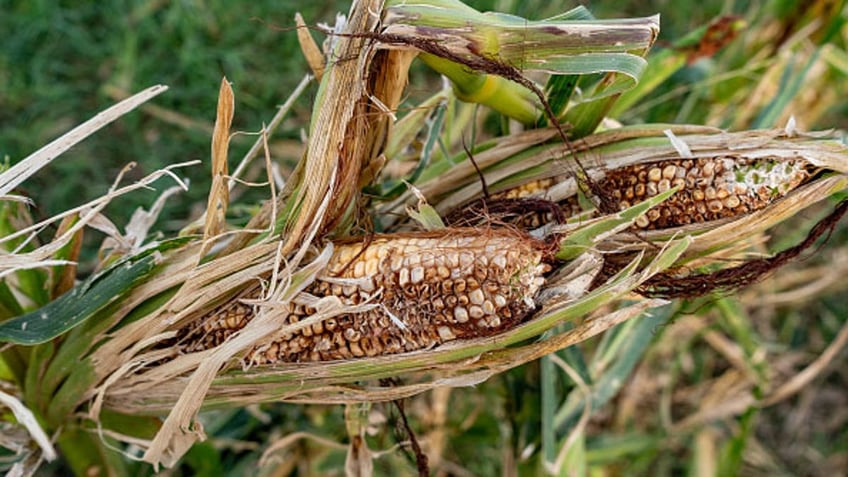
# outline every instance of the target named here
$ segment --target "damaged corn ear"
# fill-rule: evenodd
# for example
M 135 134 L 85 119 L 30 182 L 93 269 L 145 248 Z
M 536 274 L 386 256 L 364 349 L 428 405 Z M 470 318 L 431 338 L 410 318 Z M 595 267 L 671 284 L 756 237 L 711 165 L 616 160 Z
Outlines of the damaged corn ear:
M 680 190 L 667 200 L 654 207 L 636 221 L 636 227 L 649 230 L 663 229 L 724 219 L 732 219 L 763 208 L 775 200 L 781 198 L 810 178 L 814 167 L 802 159 L 759 158 L 755 159 L 725 156 L 707 158 L 670 160 L 635 164 L 604 172 L 597 182 L 597 189 L 606 194 L 613 206 L 622 211 L 639 202 L 678 186 Z M 508 200 L 552 197 L 551 191 L 563 181 L 574 180 L 570 175 L 557 178 L 538 179 L 493 195 L 494 200 Z M 520 215 L 522 226 L 536 227 L 552 221 L 551 213 Z M 565 218 L 570 217 L 581 211 L 576 196 L 572 195 L 557 202 Z
M 543 261 L 546 244 L 514 231 L 500 230 L 445 229 L 437 232 L 377 236 L 365 241 L 337 243 L 325 274 L 306 289 L 307 294 L 320 298 L 332 296 L 349 306 L 371 304 L 367 311 L 338 315 L 256 347 L 247 354 L 246 361 L 255 364 L 332 360 L 384 355 L 424 349 L 452 340 L 488 336 L 520 323 L 535 308 L 534 297 L 544 282 L 543 274 L 550 269 Z M 240 300 L 259 297 L 259 290 L 255 289 L 223 305 L 202 319 L 194 329 L 181 332 L 178 348 L 184 352 L 198 351 L 218 345 L 244 326 L 254 315 L 255 309 Z M 287 323 L 297 323 L 316 312 L 301 298 L 280 308 Z
M 802 160 L 777 161 L 772 159 L 745 159 L 726 156 L 722 157 L 676 160 L 634 165 L 607 173 L 601 184 L 602 190 L 609 190 L 621 210 L 625 209 L 638 202 L 679 185 L 680 191 L 667 200 L 650 210 L 636 221 L 636 225 L 645 229 L 662 229 L 737 217 L 763 208 L 773 201 L 784 196 L 810 177 L 809 164 Z

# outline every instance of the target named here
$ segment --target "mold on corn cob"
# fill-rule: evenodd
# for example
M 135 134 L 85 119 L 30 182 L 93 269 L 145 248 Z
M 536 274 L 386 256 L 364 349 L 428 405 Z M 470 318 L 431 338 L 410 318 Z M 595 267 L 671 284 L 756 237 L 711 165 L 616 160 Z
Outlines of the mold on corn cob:
M 679 185 L 680 190 L 667 200 L 650 210 L 635 223 L 642 229 L 662 229 L 741 216 L 749 212 L 761 209 L 774 200 L 783 196 L 810 177 L 805 162 L 800 160 L 774 162 L 767 159 L 756 160 L 730 157 L 715 157 L 692 160 L 683 159 L 636 165 L 608 172 L 601 185 L 603 189 L 609 191 L 622 210 L 640 201 Z
M 248 352 L 245 361 L 255 364 L 333 360 L 392 354 L 428 348 L 448 341 L 491 335 L 520 322 L 534 309 L 533 299 L 544 281 L 543 275 L 549 268 L 543 261 L 545 244 L 512 230 L 446 229 L 435 233 L 374 236 L 371 240 L 337 243 L 325 274 L 308 287 L 306 292 L 317 298 L 335 296 L 345 305 L 373 304 L 369 311 L 339 315 L 277 338 Z M 223 305 L 198 321 L 199 325 L 181 332 L 178 346 L 183 353 L 215 347 L 244 326 L 256 314 L 253 306 L 243 303 L 240 299 L 259 297 L 259 289 L 254 289 Z M 315 310 L 297 300 L 281 308 L 288 323 L 295 323 L 313 314 Z
M 634 164 L 603 172 L 597 182 L 597 189 L 607 194 L 612 203 L 621 210 L 677 186 L 681 189 L 667 200 L 650 210 L 636 221 L 636 226 L 646 230 L 665 229 L 695 223 L 702 223 L 737 217 L 763 208 L 805 182 L 812 174 L 812 166 L 802 159 L 780 160 L 773 158 L 747 158 L 726 156 L 692 159 L 680 159 Z M 572 175 L 535 180 L 492 195 L 489 205 L 498 201 L 513 201 L 519 208 L 522 200 L 552 198 L 551 190 L 564 181 L 573 180 Z M 528 228 L 538 227 L 553 220 L 553 215 L 546 211 L 510 215 L 519 217 L 518 225 Z M 574 194 L 555 200 L 566 218 L 580 212 L 577 198 Z M 448 223 L 456 223 L 455 218 L 475 214 L 455 211 L 448 215 Z M 464 207 L 465 211 L 482 208 L 479 204 Z

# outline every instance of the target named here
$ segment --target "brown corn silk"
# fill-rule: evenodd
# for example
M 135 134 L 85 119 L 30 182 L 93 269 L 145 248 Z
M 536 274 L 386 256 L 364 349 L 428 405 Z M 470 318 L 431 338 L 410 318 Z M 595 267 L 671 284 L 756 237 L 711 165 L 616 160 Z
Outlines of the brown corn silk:
M 543 262 L 545 244 L 512 230 L 446 229 L 436 232 L 375 236 L 368 240 L 337 242 L 326 271 L 296 299 L 279 307 L 290 325 L 315 314 L 318 300 L 333 297 L 348 307 L 365 305 L 366 311 L 340 314 L 282 336 L 277 336 L 248 352 L 246 362 L 254 364 L 334 360 L 399 353 L 427 348 L 450 340 L 487 336 L 519 323 L 535 307 L 533 299 L 544 282 L 542 274 L 549 269 Z M 243 301 L 260 298 L 261 288 L 253 287 L 219 307 L 180 332 L 178 348 L 181 352 L 194 352 L 217 346 L 246 325 L 256 314 L 255 306 Z

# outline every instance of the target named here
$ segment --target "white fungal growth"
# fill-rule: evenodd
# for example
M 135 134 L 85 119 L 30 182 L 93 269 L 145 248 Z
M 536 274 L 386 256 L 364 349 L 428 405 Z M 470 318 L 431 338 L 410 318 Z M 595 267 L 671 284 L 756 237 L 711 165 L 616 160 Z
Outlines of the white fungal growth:
M 765 159 L 759 159 L 747 164 L 727 158 L 722 160 L 724 165 L 723 179 L 729 184 L 739 189 L 744 188 L 749 195 L 756 196 L 765 199 L 783 195 L 796 187 L 806 179 L 809 175 L 805 168 L 806 163 L 800 160 L 780 161 Z

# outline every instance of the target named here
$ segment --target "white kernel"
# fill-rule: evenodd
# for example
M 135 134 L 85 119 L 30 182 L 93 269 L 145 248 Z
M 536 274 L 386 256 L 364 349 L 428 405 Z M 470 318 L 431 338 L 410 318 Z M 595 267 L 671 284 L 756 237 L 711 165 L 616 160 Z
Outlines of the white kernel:
M 478 288 L 469 294 L 469 298 L 470 302 L 476 305 L 481 305 L 485 301 L 485 297 L 482 289 Z
M 452 340 L 456 338 L 456 336 L 451 329 L 447 326 L 442 325 L 437 328 L 437 332 L 441 340 L 445 341 Z
M 403 286 L 409 283 L 410 278 L 409 269 L 405 268 L 401 268 L 399 271 L 398 278 L 398 285 Z
M 416 253 L 408 253 L 406 254 L 405 265 L 409 267 L 416 266 L 417 266 L 421 264 L 421 258 L 420 254 Z
M 369 247 L 365 249 L 364 253 L 361 256 L 367 261 L 373 258 L 376 258 L 377 248 L 381 248 L 382 247 L 369 246 Z
M 365 276 L 365 263 L 359 259 L 354 266 L 354 277 L 360 277 Z
M 454 313 L 454 319 L 459 323 L 464 323 L 468 321 L 469 317 L 467 310 L 464 307 L 458 306 L 454 309 L 453 315 Z
M 422 253 L 421 264 L 424 268 L 431 268 L 435 267 L 435 258 L 434 254 L 429 252 Z
M 474 255 L 470 252 L 461 252 L 459 256 L 459 262 L 460 266 L 464 268 L 468 267 L 472 265 L 474 261 Z
M 401 268 L 403 264 L 403 260 L 401 255 L 396 254 L 392 258 L 390 263 L 390 267 L 392 272 L 396 272 L 401 269 Z
M 352 342 L 358 342 L 361 338 L 361 333 L 353 328 L 346 328 L 343 333 L 345 340 Z
M 646 186 L 646 191 L 648 196 L 653 196 L 657 195 L 657 186 L 656 182 L 648 182 Z
M 471 317 L 472 318 L 477 319 L 481 318 L 486 315 L 483 311 L 482 307 L 475 305 L 473 305 L 469 307 L 468 312 Z
M 370 277 L 376 274 L 378 266 L 379 260 L 375 257 L 368 260 L 365 265 L 365 274 Z
M 413 284 L 416 284 L 424 280 L 424 268 L 419 266 L 412 269 L 410 275 L 410 279 Z

